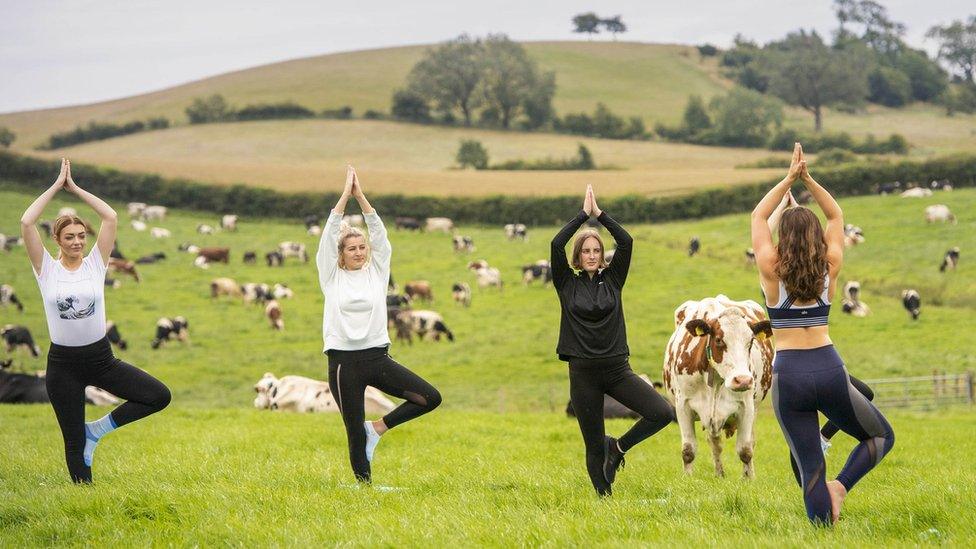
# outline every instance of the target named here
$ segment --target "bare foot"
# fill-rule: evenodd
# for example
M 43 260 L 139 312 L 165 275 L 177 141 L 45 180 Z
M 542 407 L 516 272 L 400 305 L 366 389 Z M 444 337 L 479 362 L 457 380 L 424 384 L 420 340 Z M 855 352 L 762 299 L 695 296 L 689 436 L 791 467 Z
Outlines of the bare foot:
M 825 482 L 831 499 L 832 523 L 836 524 L 839 519 L 842 505 L 847 494 L 847 489 L 837 480 Z

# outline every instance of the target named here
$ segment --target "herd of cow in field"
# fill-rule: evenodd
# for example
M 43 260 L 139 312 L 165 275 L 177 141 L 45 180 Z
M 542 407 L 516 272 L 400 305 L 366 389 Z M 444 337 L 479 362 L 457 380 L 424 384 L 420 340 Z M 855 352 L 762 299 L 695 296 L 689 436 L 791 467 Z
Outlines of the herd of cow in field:
M 686 301 L 675 310 L 674 330 L 664 354 L 663 384 L 674 398 L 682 440 L 682 456 L 689 471 L 696 452 L 694 422 L 700 420 L 711 444 L 717 473 L 722 474 L 720 434 L 730 437 L 738 430 L 736 448 L 747 476 L 754 476 L 751 462 L 754 440 L 752 429 L 756 408 L 769 390 L 774 352 L 769 338 L 771 334 L 763 307 L 754 301 L 734 301 L 720 294 L 715 297 Z M 414 337 L 427 341 L 456 340 L 439 313 L 428 308 L 434 300 L 433 286 L 428 280 L 409 280 L 400 287 L 390 276 L 387 301 L 388 328 L 394 331 L 396 340 L 412 345 Z M 279 378 L 268 372 L 255 385 L 255 408 L 304 412 L 339 412 L 326 382 L 291 374 Z M 272 330 L 285 329 L 281 301 L 295 295 L 286 284 L 242 283 L 228 277 L 216 277 L 210 283 L 210 299 L 240 299 L 244 305 L 261 304 Z M 33 376 L 2 371 L 11 366 L 12 358 L 0 362 L 0 402 L 46 402 L 42 373 Z M 425 218 L 395 217 L 396 230 L 440 232 L 450 236 L 455 254 L 469 254 L 477 251 L 473 237 L 459 234 L 451 219 L 443 217 Z M 171 238 L 170 231 L 146 223 L 166 220 L 167 208 L 132 202 L 127 207 L 134 231 L 149 231 L 153 239 Z M 189 323 L 184 316 L 159 318 L 151 345 L 154 350 L 170 339 L 189 343 Z M 230 248 L 183 243 L 177 249 L 194 257 L 193 265 L 206 270 L 214 262 L 230 263 Z M 142 280 L 136 266 L 155 263 L 167 259 L 163 251 L 130 261 L 116 248 L 112 252 L 108 271 Z M 20 347 L 37 358 L 41 352 L 26 326 L 10 324 L 0 330 L 8 354 Z M 481 289 L 503 292 L 502 271 L 480 258 L 466 264 Z M 305 244 L 286 240 L 263 256 L 268 267 L 281 267 L 288 257 L 309 263 Z M 842 311 L 860 318 L 870 314 L 870 307 L 861 299 L 861 283 L 849 279 L 842 289 Z M 548 259 L 540 259 L 521 268 L 523 285 L 549 285 L 553 279 Z M 915 186 L 902 191 L 899 183 L 879 186 L 879 195 L 900 192 L 901 198 L 931 197 L 933 190 L 951 191 L 949 182 L 933 182 L 929 188 Z M 239 215 L 223 215 L 218 227 L 203 223 L 196 227 L 200 236 L 237 230 Z M 926 206 L 923 217 L 927 223 L 957 223 L 947 204 Z M 371 387 L 366 396 L 367 413 L 386 413 L 395 404 Z M 451 286 L 451 299 L 458 307 L 470 307 L 472 299 L 471 285 L 460 279 Z M 919 319 L 921 300 L 918 290 L 907 288 L 902 292 L 902 302 L 912 319 Z M 0 288 L 0 306 L 25 309 L 14 288 L 4 283 Z M 863 246 L 868 239 L 860 227 L 850 224 L 845 227 L 845 246 Z M 957 269 L 961 249 L 954 245 L 947 250 L 938 269 L 942 272 Z M 528 229 L 524 224 L 512 223 L 503 227 L 508 241 L 528 240 Z M 121 350 L 128 346 L 111 320 L 106 327 L 109 340 Z M 305 217 L 306 235 L 321 236 L 321 217 Z M 717 356 L 709 352 L 715 331 L 725 334 L 725 350 Z M 89 403 L 117 403 L 112 395 L 90 388 Z M 631 414 L 609 398 L 605 406 L 608 418 Z M 702 251 L 701 238 L 691 237 L 687 250 L 689 258 Z M 364 221 L 361 215 L 346 215 L 343 223 L 363 228 Z M 244 264 L 257 263 L 258 251 L 250 249 L 242 254 Z M 19 240 L 0 235 L 0 248 L 9 251 Z M 748 248 L 745 253 L 747 264 L 755 265 L 755 255 Z M 120 281 L 107 277 L 106 286 L 117 287 Z M 607 251 L 607 260 L 612 262 L 613 250 Z M 72 212 L 66 207 L 58 215 Z

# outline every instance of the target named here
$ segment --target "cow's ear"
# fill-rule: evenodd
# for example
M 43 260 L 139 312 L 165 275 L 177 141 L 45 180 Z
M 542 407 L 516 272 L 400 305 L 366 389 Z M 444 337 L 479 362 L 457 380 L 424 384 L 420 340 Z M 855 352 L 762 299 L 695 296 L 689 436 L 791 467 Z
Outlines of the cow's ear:
M 702 336 L 711 334 L 711 329 L 707 323 L 701 319 L 692 319 L 685 324 L 686 329 L 694 336 Z
M 771 325 L 770 320 L 762 320 L 754 323 L 750 323 L 750 327 L 757 338 L 761 340 L 772 336 Z

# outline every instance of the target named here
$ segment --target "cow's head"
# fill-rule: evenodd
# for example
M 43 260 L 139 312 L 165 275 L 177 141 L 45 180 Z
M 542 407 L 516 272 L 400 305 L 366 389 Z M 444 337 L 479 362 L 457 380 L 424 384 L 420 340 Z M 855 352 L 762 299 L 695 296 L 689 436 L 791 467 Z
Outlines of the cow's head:
M 262 409 L 266 409 L 270 408 L 272 394 L 278 383 L 278 379 L 272 373 L 268 372 L 253 386 L 257 395 L 254 401 L 255 408 Z
M 772 336 L 771 326 L 768 320 L 749 322 L 741 310 L 730 308 L 721 312 L 715 319 L 692 319 L 684 325 L 693 336 L 706 338 L 706 355 L 709 365 L 722 380 L 725 388 L 735 391 L 744 391 L 751 388 L 754 380 L 750 366 L 750 353 L 755 340 Z

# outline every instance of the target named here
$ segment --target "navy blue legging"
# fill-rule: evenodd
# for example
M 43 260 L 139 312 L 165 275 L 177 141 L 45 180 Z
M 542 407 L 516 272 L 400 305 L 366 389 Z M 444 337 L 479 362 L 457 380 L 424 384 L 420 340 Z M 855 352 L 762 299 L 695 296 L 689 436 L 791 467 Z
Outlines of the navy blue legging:
M 852 385 L 843 363 L 832 344 L 814 349 L 778 351 L 774 360 L 772 391 L 773 408 L 794 459 L 798 463 L 802 479 L 803 496 L 808 518 L 815 523 L 831 524 L 831 502 L 826 486 L 826 466 L 820 443 L 819 411 L 843 431 L 861 442 L 852 451 L 837 479 L 848 491 L 889 452 L 894 444 L 894 433 L 889 423 L 877 408 Z

